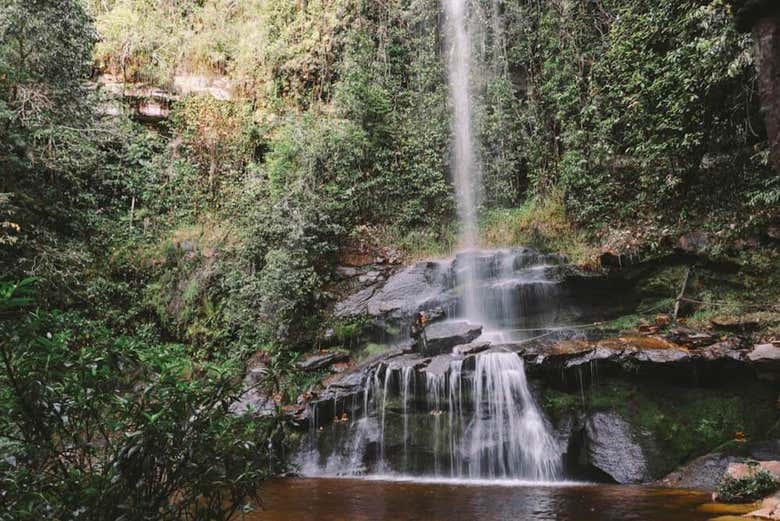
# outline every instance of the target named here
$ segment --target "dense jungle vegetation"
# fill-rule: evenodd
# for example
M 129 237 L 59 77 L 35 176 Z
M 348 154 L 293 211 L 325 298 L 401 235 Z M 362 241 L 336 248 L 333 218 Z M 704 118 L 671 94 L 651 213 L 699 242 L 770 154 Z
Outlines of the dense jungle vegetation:
M 439 1 L 429 0 L 0 0 L 0 393 L 0 518 L 14 519 L 226 519 L 253 497 L 257 480 L 284 470 L 276 457 L 288 428 L 283 417 L 261 421 L 229 413 L 229 405 L 241 392 L 244 361 L 259 350 L 271 361 L 266 386 L 292 401 L 310 383 L 292 365 L 331 326 L 326 315 L 335 298 L 333 270 L 345 256 L 394 250 L 404 259 L 450 253 L 456 246 L 454 193 L 449 173 L 450 124 Z M 649 257 L 671 251 L 680 235 L 695 232 L 708 238 L 700 254 L 733 257 L 753 270 L 760 281 L 776 276 L 777 250 L 766 243 L 766 231 L 780 219 L 780 177 L 773 169 L 757 84 L 752 39 L 735 24 L 733 5 L 721 0 L 475 0 L 471 15 L 475 46 L 476 129 L 481 167 L 481 225 L 487 246 L 528 243 L 563 252 L 592 269 L 603 251 Z M 177 77 L 221 78 L 231 86 L 228 99 L 202 94 L 183 95 L 173 104 L 171 117 L 156 125 L 142 124 L 128 108 L 117 113 L 101 79 L 107 75 L 127 85 L 173 91 Z M 761 301 L 766 284 L 744 298 Z

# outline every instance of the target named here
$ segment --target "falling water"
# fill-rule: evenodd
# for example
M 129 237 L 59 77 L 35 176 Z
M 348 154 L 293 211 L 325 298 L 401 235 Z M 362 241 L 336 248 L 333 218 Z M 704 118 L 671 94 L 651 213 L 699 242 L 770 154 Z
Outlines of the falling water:
M 462 250 L 474 250 L 477 245 L 477 192 L 479 185 L 479 170 L 475 157 L 472 133 L 472 104 L 469 86 L 471 71 L 471 40 L 467 25 L 467 0 L 445 0 L 444 5 L 447 17 L 447 41 L 450 52 L 448 63 L 448 81 L 453 114 L 452 124 L 454 144 L 452 173 L 456 190 L 458 213 L 461 226 L 460 246 Z M 460 276 L 464 290 L 464 304 L 467 316 L 471 316 L 477 310 L 474 280 L 474 265 L 463 266 Z
M 447 371 L 434 373 L 409 367 L 378 366 L 365 377 L 362 407 L 353 406 L 348 415 L 351 420 L 347 431 L 334 443 L 334 436 L 318 436 L 317 411 L 309 415 L 314 421 L 309 449 L 301 454 L 301 469 L 307 475 L 331 475 L 394 474 L 459 478 L 553 480 L 559 477 L 561 454 L 528 387 L 523 361 L 516 353 L 490 351 L 477 355 L 468 368 L 464 358 L 452 355 Z M 472 41 L 469 34 L 467 0 L 443 0 L 447 17 L 448 75 L 453 117 L 453 176 L 456 189 L 463 251 L 456 259 L 456 276 L 462 292 L 461 315 L 503 336 L 507 329 L 514 328 L 533 306 L 554 295 L 553 285 L 546 275 L 551 260 L 519 250 L 487 254 L 477 251 L 477 213 L 480 170 L 474 151 L 470 86 Z M 337 430 L 346 427 L 343 423 L 332 427 Z M 341 413 L 336 403 L 335 417 Z
M 406 471 L 408 464 L 408 455 L 409 429 L 409 406 L 410 392 L 413 383 L 413 367 L 409 366 L 401 368 L 401 375 L 402 379 L 401 384 L 403 415 L 403 467 Z
M 474 401 L 476 408 L 469 443 L 470 466 L 468 474 L 472 477 L 508 478 L 513 477 L 549 480 L 558 477 L 559 461 L 557 447 L 529 390 L 522 361 L 515 353 L 493 353 L 477 357 L 475 377 Z
M 477 356 L 475 369 L 465 372 L 463 359 L 453 359 L 447 372 L 443 374 L 424 373 L 423 399 L 415 404 L 413 389 L 414 369 L 376 371 L 369 377 L 362 415 L 356 415 L 347 434 L 336 447 L 312 446 L 302 459 L 303 472 L 309 475 L 340 475 L 391 474 L 469 479 L 495 479 L 556 480 L 560 474 L 560 451 L 529 390 L 522 361 L 515 353 L 489 352 Z M 402 428 L 400 440 L 386 424 L 390 410 L 390 390 L 396 387 L 401 399 Z M 410 420 L 425 427 L 425 439 L 409 444 Z M 401 451 L 401 455 L 391 456 L 391 449 Z

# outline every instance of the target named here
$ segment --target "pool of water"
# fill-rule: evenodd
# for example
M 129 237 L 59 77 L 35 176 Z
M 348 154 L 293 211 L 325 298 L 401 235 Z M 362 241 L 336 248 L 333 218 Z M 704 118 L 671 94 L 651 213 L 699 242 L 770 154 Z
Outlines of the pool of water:
M 449 481 L 408 481 L 388 479 L 275 479 L 265 483 L 261 490 L 263 506 L 247 518 L 252 521 L 507 521 L 696 521 L 709 519 L 714 516 L 698 509 L 708 501 L 708 495 L 696 492 L 625 486 L 573 484 L 535 484 L 518 482 L 494 483 L 468 483 Z

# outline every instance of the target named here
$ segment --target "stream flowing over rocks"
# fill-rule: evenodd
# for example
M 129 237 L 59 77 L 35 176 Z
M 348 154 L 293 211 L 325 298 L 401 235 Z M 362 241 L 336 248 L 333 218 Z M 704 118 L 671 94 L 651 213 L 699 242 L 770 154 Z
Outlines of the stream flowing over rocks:
M 296 417 L 309 428 L 296 459 L 301 474 L 317 476 L 394 475 L 468 479 L 511 479 L 534 480 L 581 479 L 622 483 L 639 483 L 655 481 L 741 431 L 763 437 L 775 423 L 779 348 L 771 344 L 753 346 L 737 338 L 723 338 L 679 327 L 661 333 L 635 332 L 610 335 L 579 326 L 600 322 L 631 312 L 638 298 L 622 280 L 580 273 L 561 257 L 520 249 L 463 253 L 452 259 L 423 262 L 364 284 L 335 307 L 340 319 L 360 319 L 365 326 L 365 341 L 383 344 L 382 352 L 347 366 L 324 380 L 322 390 L 313 390 Z M 473 265 L 480 323 L 464 318 L 462 271 Z M 427 349 L 420 348 L 409 338 L 408 327 L 419 310 L 426 310 L 434 321 L 427 327 Z M 725 453 L 700 461 L 700 468 L 722 474 L 726 464 L 745 460 Z M 670 486 L 712 487 L 713 479 L 683 473 L 680 478 L 661 483 Z M 324 360 L 344 360 L 344 351 L 326 351 L 301 362 L 303 368 Z

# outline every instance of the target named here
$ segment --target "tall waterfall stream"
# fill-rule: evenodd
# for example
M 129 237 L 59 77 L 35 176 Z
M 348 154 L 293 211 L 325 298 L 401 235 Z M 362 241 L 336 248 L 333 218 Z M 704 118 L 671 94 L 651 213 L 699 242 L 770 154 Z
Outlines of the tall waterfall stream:
M 547 423 L 535 402 L 527 381 L 523 362 L 515 353 L 487 352 L 477 356 L 474 367 L 466 367 L 462 358 L 448 358 L 442 371 L 421 373 L 412 366 L 378 366 L 367 378 L 362 398 L 336 407 L 341 430 L 347 432 L 320 434 L 317 418 L 313 418 L 310 445 L 300 458 L 303 475 L 369 475 L 426 476 L 466 479 L 515 479 L 549 481 L 559 479 L 561 455 Z M 471 322 L 485 325 L 486 336 L 501 339 L 512 336 L 511 329 L 527 310 L 528 305 L 544 306 L 546 297 L 554 297 L 555 286 L 545 275 L 550 259 L 509 252 L 500 256 L 500 262 L 487 268 L 479 262 L 477 216 L 480 171 L 472 140 L 471 52 L 472 44 L 468 26 L 468 0 L 445 0 L 448 78 L 453 117 L 453 172 L 461 229 L 461 256 L 456 276 L 461 295 L 460 316 Z

